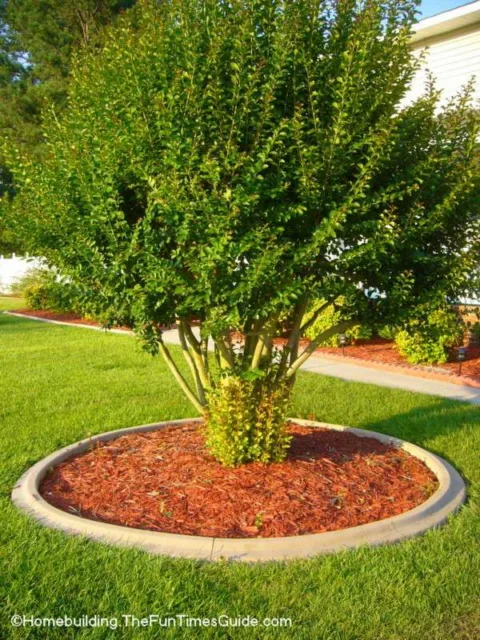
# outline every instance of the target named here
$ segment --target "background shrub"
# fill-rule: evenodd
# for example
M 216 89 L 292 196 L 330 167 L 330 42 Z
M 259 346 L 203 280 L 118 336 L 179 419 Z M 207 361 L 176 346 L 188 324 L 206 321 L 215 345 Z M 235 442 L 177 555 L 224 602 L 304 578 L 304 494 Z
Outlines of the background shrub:
M 377 333 L 379 337 L 390 340 L 394 340 L 398 334 L 402 329 L 401 326 L 389 324 L 390 325 L 385 325 L 378 328 Z
M 412 364 L 419 364 L 424 363 L 428 364 L 443 363 L 448 360 L 449 350 L 462 342 L 464 334 L 464 325 L 460 322 L 455 312 L 449 309 L 438 309 L 429 315 L 426 320 L 418 318 L 409 321 L 407 327 L 396 335 L 395 341 L 401 354 Z
M 325 309 L 318 317 L 312 325 L 306 330 L 305 335 L 308 339 L 313 340 L 324 331 L 338 323 L 342 320 L 342 311 L 335 309 L 333 304 Z M 358 324 L 346 330 L 345 333 L 350 342 L 354 342 L 361 339 L 370 339 L 374 333 L 370 326 L 363 324 Z M 339 339 L 338 335 L 334 335 L 319 344 L 320 346 L 339 347 Z M 311 310 L 305 316 L 305 323 L 311 318 L 315 309 L 319 307 L 325 301 L 321 300 L 315 300 L 311 306 Z M 337 302 L 340 306 L 342 303 L 342 298 Z
M 62 312 L 70 312 L 78 310 L 75 300 L 76 290 L 72 284 L 63 280 L 59 276 L 54 270 L 43 268 L 29 270 L 22 278 L 19 278 L 12 288 L 12 292 L 24 298 L 26 303 L 27 307 L 33 310 L 48 310 Z

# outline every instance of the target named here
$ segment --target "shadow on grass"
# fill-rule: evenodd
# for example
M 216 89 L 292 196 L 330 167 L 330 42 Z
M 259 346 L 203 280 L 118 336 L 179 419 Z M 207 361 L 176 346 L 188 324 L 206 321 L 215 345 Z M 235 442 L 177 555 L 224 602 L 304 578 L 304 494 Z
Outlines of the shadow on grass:
M 447 460 L 456 468 L 456 462 L 448 457 L 442 447 L 436 447 L 435 438 L 462 438 L 462 433 L 474 429 L 480 431 L 480 407 L 466 403 L 439 399 L 434 405 L 419 407 L 406 412 L 391 416 L 386 419 L 374 421 L 361 426 L 367 429 L 384 433 L 395 436 L 425 448 L 432 452 L 436 453 Z

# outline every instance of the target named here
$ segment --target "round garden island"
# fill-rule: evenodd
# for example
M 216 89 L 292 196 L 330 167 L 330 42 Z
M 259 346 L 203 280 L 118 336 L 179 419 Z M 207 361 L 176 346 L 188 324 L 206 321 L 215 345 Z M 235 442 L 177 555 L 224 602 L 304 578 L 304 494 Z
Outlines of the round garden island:
M 266 464 L 254 462 L 235 467 L 224 467 L 205 449 L 201 419 L 195 418 L 132 427 L 98 435 L 57 451 L 31 467 L 19 480 L 12 493 L 14 503 L 46 526 L 114 545 L 137 547 L 153 553 L 207 560 L 267 561 L 300 558 L 362 546 L 398 542 L 441 525 L 466 499 L 466 487 L 460 475 L 448 462 L 417 446 L 387 435 L 365 430 L 292 418 L 287 426 L 292 438 L 289 454 L 284 462 Z

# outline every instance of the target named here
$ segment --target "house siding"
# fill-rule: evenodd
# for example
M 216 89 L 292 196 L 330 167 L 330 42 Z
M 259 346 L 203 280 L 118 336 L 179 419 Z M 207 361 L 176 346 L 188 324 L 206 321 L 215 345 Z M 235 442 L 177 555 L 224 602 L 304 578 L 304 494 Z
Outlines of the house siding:
M 447 30 L 439 35 L 422 38 L 419 32 L 411 46 L 413 53 L 419 57 L 423 52 L 425 57 L 421 67 L 414 78 L 412 85 L 404 100 L 404 104 L 409 103 L 421 96 L 424 92 L 429 73 L 433 75 L 437 88 L 442 91 L 441 102 L 444 103 L 460 92 L 473 76 L 475 82 L 474 97 L 480 101 L 480 20 L 476 19 L 474 23 L 467 26 L 453 30 Z M 480 297 L 471 299 L 459 298 L 458 303 L 480 306 Z M 475 6 L 480 4 L 475 2 Z
M 28 272 L 33 269 L 40 267 L 43 262 L 38 258 L 21 257 L 13 255 L 11 258 L 5 258 L 0 254 L 0 294 L 7 294 L 11 293 L 11 287 Z
M 411 89 L 407 97 L 408 101 L 414 100 L 423 93 L 429 72 L 435 77 L 438 89 L 442 89 L 442 101 L 446 101 L 459 92 L 472 77 L 477 78 L 477 85 L 475 89 L 475 96 L 480 100 L 480 87 L 478 86 L 480 77 L 480 22 L 467 28 L 442 34 L 438 36 L 416 42 L 411 46 L 415 55 L 420 56 L 421 51 L 425 51 L 425 61 L 414 79 Z

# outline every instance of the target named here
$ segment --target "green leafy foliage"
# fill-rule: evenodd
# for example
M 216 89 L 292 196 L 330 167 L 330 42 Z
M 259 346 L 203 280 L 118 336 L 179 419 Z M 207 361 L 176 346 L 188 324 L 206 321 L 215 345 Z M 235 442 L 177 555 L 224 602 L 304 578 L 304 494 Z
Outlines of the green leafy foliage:
M 389 325 L 384 325 L 378 328 L 377 332 L 379 336 L 385 339 L 390 340 L 394 340 L 398 334 L 403 328 L 399 326 L 394 324 L 387 324 Z
M 112 22 L 118 14 L 134 4 L 134 0 L 41 0 L 4 0 L 0 5 L 0 119 L 3 131 L 10 141 L 14 141 L 42 155 L 44 138 L 41 126 L 42 110 L 54 106 L 58 111 L 65 104 L 72 54 L 82 48 L 96 49 L 102 39 L 105 26 Z
M 399 332 L 395 337 L 395 341 L 401 354 L 406 357 L 407 361 L 413 364 L 428 364 L 443 363 L 448 360 L 449 350 L 462 343 L 464 332 L 464 326 L 460 323 L 456 314 L 450 309 L 441 308 L 429 314 L 426 318 L 418 317 L 410 321 L 405 329 Z
M 75 299 L 76 289 L 73 285 L 59 278 L 57 273 L 53 270 L 44 268 L 37 268 L 29 271 L 22 277 L 15 282 L 11 292 L 25 299 L 26 304 L 30 309 L 39 310 L 49 310 L 61 312 L 69 312 L 77 310 L 77 304 Z
M 46 155 L 41 165 L 19 151 L 9 155 L 17 189 L 18 225 L 28 250 L 42 255 L 80 289 L 83 309 L 134 329 L 150 353 L 162 352 L 181 387 L 199 411 L 208 411 L 221 431 L 226 420 L 213 418 L 216 393 L 230 376 L 233 389 L 252 389 L 250 419 L 254 421 L 256 397 L 252 386 L 290 384 L 316 345 L 354 326 L 404 322 L 418 307 L 433 309 L 470 286 L 480 255 L 478 116 L 472 105 L 472 85 L 442 109 L 433 85 L 413 105 L 400 106 L 419 63 L 408 48 L 417 5 L 409 0 L 259 2 L 184 0 L 161 2 L 142 0 L 106 35 L 102 52 L 88 50 L 75 61 L 67 108 L 61 116 L 45 113 Z M 332 304 L 343 298 L 342 318 L 320 333 L 302 354 L 298 342 L 309 325 L 304 316 L 313 300 L 323 299 Z M 187 382 L 163 343 L 161 325 L 179 325 L 183 352 L 192 375 Z M 271 347 L 281 317 L 292 327 L 287 346 L 280 355 Z M 207 341 L 214 340 L 219 374 L 208 366 Z M 230 338 L 232 329 L 245 335 L 245 344 L 235 351 Z M 199 337 L 192 332 L 193 321 L 199 322 Z M 247 420 L 242 428 L 257 428 Z
M 230 375 L 222 378 L 217 388 L 209 393 L 208 410 L 206 414 L 206 443 L 213 455 L 225 465 L 234 466 L 251 461 L 270 462 L 285 460 L 291 438 L 284 430 L 289 406 L 289 389 L 284 385 L 273 386 L 270 381 L 256 380 L 247 380 L 237 376 Z
M 306 338 L 313 340 L 323 332 L 338 323 L 342 320 L 342 299 L 336 300 L 336 305 L 332 304 L 322 311 L 311 325 L 306 330 L 304 334 Z M 371 327 L 366 324 L 357 324 L 346 330 L 345 333 L 349 342 L 354 342 L 358 340 L 369 340 L 373 335 L 373 331 Z M 339 346 L 338 334 L 330 337 L 322 341 L 319 346 L 328 346 L 335 347 Z M 305 316 L 305 322 L 309 321 L 312 317 L 315 309 L 324 304 L 326 300 L 315 300 L 310 311 Z
M 119 14 L 133 5 L 135 0 L 21 0 L 1 0 L 0 5 L 0 126 L 7 145 L 20 147 L 36 157 L 36 162 L 41 162 L 46 152 L 44 133 L 42 129 L 42 112 L 53 109 L 58 113 L 65 107 L 72 56 L 75 51 L 89 48 L 93 53 L 102 41 L 104 29 Z M 9 219 L 9 202 L 5 197 L 0 206 L 0 252 L 22 251 L 22 240 L 15 235 L 14 219 Z M 10 197 L 14 191 L 12 175 L 7 169 L 5 153 L 0 152 L 0 197 L 8 190 Z

